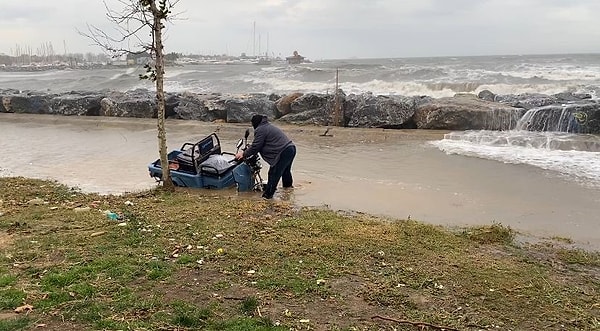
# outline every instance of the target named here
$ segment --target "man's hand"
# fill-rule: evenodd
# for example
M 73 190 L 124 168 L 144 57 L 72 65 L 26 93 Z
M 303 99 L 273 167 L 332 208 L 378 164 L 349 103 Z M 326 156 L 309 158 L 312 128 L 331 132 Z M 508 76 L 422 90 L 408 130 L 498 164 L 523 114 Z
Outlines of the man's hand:
M 236 153 L 235 158 L 236 160 L 240 160 L 243 159 L 244 155 L 243 151 L 240 151 Z

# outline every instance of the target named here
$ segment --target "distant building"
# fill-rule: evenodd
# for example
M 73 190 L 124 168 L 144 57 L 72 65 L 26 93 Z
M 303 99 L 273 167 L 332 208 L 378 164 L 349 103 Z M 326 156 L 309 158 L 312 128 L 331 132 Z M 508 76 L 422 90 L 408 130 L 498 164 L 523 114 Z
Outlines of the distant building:
M 297 64 L 304 63 L 306 58 L 298 54 L 298 51 L 294 51 L 293 54 L 293 56 L 286 57 L 287 63 L 290 64 Z
M 135 59 L 135 63 L 138 65 L 143 65 L 150 64 L 152 61 L 153 60 L 149 57 L 139 57 Z

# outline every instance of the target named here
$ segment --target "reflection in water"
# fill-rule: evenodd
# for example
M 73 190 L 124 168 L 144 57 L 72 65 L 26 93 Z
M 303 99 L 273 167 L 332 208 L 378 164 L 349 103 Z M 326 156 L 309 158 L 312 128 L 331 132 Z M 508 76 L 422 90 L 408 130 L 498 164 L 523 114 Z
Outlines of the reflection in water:
M 599 188 L 586 187 L 554 171 L 523 164 L 508 164 L 491 159 L 446 153 L 429 142 L 442 140 L 446 132 L 332 128 L 333 137 L 319 137 L 324 128 L 284 126 L 299 148 L 294 167 L 295 188 L 289 192 L 278 192 L 277 199 L 290 199 L 303 206 L 328 206 L 334 209 L 353 210 L 403 219 L 408 217 L 432 223 L 447 225 L 477 225 L 498 222 L 535 235 L 569 237 L 588 247 L 600 249 L 600 234 L 597 229 L 600 218 L 597 212 L 600 195 Z M 118 193 L 147 189 L 156 185 L 147 172 L 147 165 L 158 157 L 155 121 L 150 119 L 75 118 L 35 115 L 0 114 L 0 147 L 4 151 L 0 163 L 0 176 L 22 176 L 56 179 L 68 185 L 79 187 L 83 190 L 104 193 Z M 206 123 L 186 121 L 168 121 L 169 149 L 178 148 L 185 142 L 198 140 L 217 130 L 224 151 L 234 151 L 236 142 L 244 133 L 245 125 Z M 198 191 L 204 193 L 238 195 L 234 190 L 219 191 Z

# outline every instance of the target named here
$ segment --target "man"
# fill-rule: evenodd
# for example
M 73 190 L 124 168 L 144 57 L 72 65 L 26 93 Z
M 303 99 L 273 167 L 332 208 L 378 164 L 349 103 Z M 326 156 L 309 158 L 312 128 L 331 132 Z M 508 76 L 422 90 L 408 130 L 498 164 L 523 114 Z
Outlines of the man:
M 235 157 L 238 160 L 260 153 L 263 160 L 270 165 L 268 173 L 268 181 L 262 197 L 267 199 L 271 199 L 275 192 L 280 179 L 281 179 L 284 188 L 290 188 L 293 184 L 293 180 L 291 172 L 291 166 L 296 154 L 296 148 L 292 141 L 287 137 L 283 131 L 269 122 L 267 116 L 258 115 L 254 115 L 251 120 L 254 131 L 254 138 L 252 143 L 246 150 L 238 152 Z

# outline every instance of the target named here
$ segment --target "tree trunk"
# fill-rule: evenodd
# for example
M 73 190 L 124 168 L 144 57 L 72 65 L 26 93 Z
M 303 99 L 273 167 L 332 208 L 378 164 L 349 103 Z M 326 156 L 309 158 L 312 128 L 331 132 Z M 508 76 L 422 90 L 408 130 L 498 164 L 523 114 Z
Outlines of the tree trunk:
M 162 23 L 162 14 L 156 6 L 155 2 L 151 0 L 151 7 L 153 15 L 153 32 L 154 40 L 153 40 L 155 51 L 156 92 L 158 111 L 157 121 L 159 153 L 161 162 L 162 172 L 163 187 L 169 190 L 173 190 L 174 186 L 170 176 L 170 171 L 168 162 L 167 147 L 165 120 L 165 105 L 164 82 L 164 56 L 162 38 L 162 28 L 164 27 Z

